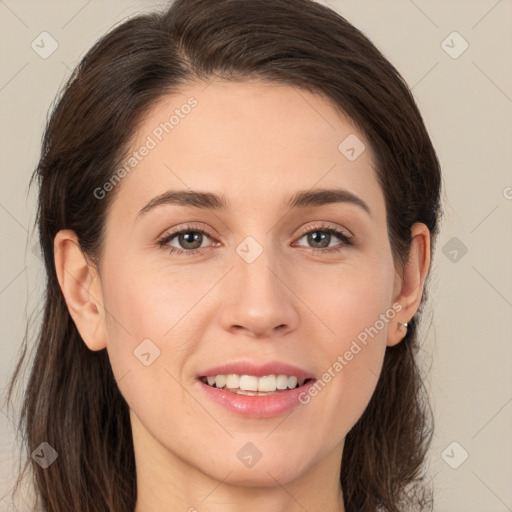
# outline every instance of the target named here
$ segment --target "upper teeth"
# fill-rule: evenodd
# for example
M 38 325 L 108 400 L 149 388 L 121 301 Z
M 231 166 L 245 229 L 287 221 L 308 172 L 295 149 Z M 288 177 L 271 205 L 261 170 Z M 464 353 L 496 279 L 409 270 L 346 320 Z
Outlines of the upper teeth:
M 247 391 L 254 391 L 273 392 L 277 389 L 284 390 L 288 388 L 293 389 L 299 384 L 300 387 L 305 381 L 305 379 L 299 379 L 295 376 L 277 375 L 269 375 L 261 377 L 246 375 L 229 374 L 227 375 L 222 375 L 202 377 L 203 382 L 207 382 L 210 386 L 216 385 L 217 388 L 222 388 L 225 386 L 229 389 L 239 389 Z

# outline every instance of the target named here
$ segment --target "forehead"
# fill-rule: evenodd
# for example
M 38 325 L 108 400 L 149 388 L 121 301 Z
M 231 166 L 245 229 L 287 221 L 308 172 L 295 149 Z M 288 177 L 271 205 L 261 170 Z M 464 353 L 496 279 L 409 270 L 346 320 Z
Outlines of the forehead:
M 229 208 L 258 209 L 275 201 L 283 203 L 297 190 L 342 186 L 357 195 L 366 197 L 366 202 L 382 202 L 383 198 L 375 176 L 372 154 L 369 142 L 350 120 L 333 107 L 324 97 L 286 85 L 256 81 L 238 82 L 214 81 L 210 83 L 191 83 L 172 95 L 164 96 L 150 108 L 142 120 L 124 162 L 127 172 L 119 185 L 122 189 L 116 198 L 125 216 L 134 216 L 153 197 L 170 189 L 188 189 L 208 191 L 227 197 Z

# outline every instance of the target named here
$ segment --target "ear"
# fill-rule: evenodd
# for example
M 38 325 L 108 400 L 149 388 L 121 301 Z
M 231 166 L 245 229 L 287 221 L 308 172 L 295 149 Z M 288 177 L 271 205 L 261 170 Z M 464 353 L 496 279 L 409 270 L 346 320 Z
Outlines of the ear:
M 54 238 L 54 254 L 57 278 L 71 316 L 83 340 L 90 350 L 97 351 L 106 347 L 106 337 L 104 317 L 104 310 L 99 276 L 94 265 L 87 261 L 79 245 L 76 234 L 71 230 L 60 230 Z
M 430 250 L 431 241 L 430 232 L 427 226 L 422 223 L 415 223 L 411 228 L 411 235 L 412 239 L 410 253 L 402 275 L 397 272 L 395 282 L 394 297 L 395 295 L 394 304 L 398 303 L 403 307 L 396 316 L 396 321 L 392 322 L 388 331 L 387 342 L 387 346 L 393 346 L 399 343 L 406 335 L 406 330 L 401 323 L 409 322 L 417 311 L 419 307 L 423 293 L 425 281 L 430 265 Z

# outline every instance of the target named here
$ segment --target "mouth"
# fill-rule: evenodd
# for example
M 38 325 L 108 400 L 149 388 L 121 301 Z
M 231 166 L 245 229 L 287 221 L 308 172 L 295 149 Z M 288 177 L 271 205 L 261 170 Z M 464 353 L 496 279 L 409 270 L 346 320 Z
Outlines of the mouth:
M 220 375 L 204 376 L 197 377 L 201 382 L 212 388 L 240 395 L 249 396 L 266 396 L 284 393 L 291 390 L 296 390 L 316 379 L 310 378 L 298 377 L 294 375 L 287 375 L 283 374 L 262 376 L 230 374 L 218 374 Z
M 258 364 L 249 360 L 240 360 L 203 370 L 196 374 L 196 382 L 200 393 L 205 399 L 218 405 L 232 414 L 258 419 L 275 417 L 283 414 L 305 403 L 301 397 L 308 395 L 310 387 L 314 386 L 316 381 L 315 374 L 307 370 L 283 361 L 271 361 Z
M 276 417 L 305 403 L 301 397 L 308 395 L 310 387 L 314 386 L 316 381 L 315 374 L 308 370 L 284 361 L 277 360 L 262 362 L 246 359 L 228 362 L 222 365 L 204 369 L 197 373 L 195 377 L 199 392 L 207 400 L 215 403 L 229 412 L 234 414 L 258 419 Z

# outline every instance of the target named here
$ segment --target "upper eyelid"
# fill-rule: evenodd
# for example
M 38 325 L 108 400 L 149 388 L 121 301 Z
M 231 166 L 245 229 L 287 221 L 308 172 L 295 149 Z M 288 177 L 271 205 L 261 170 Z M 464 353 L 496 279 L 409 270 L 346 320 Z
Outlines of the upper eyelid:
M 167 231 L 159 237 L 160 241 L 172 238 L 182 233 L 191 232 L 199 232 L 209 237 L 210 238 L 214 238 L 208 231 L 206 228 L 199 228 L 196 226 L 184 226 L 175 230 Z
M 328 231 L 330 230 L 335 231 L 339 231 L 343 234 L 348 237 L 353 237 L 352 233 L 347 229 L 341 226 L 337 225 L 336 226 L 331 223 L 326 223 L 328 222 L 323 223 L 320 221 L 316 221 L 313 226 L 308 226 L 299 232 L 302 233 L 298 236 L 302 237 L 303 235 L 315 230 L 315 229 L 320 230 L 324 230 Z
M 311 226 L 306 226 L 304 229 L 300 230 L 301 236 L 315 229 L 322 229 L 329 230 L 327 229 L 337 230 L 341 231 L 348 236 L 352 236 L 352 233 L 344 227 L 330 223 L 326 221 L 313 221 L 314 224 Z M 189 231 L 198 231 L 211 237 L 213 236 L 209 234 L 209 230 L 204 223 L 200 223 L 201 228 L 193 225 L 186 225 L 175 230 L 167 231 L 159 238 L 162 238 L 178 234 Z

